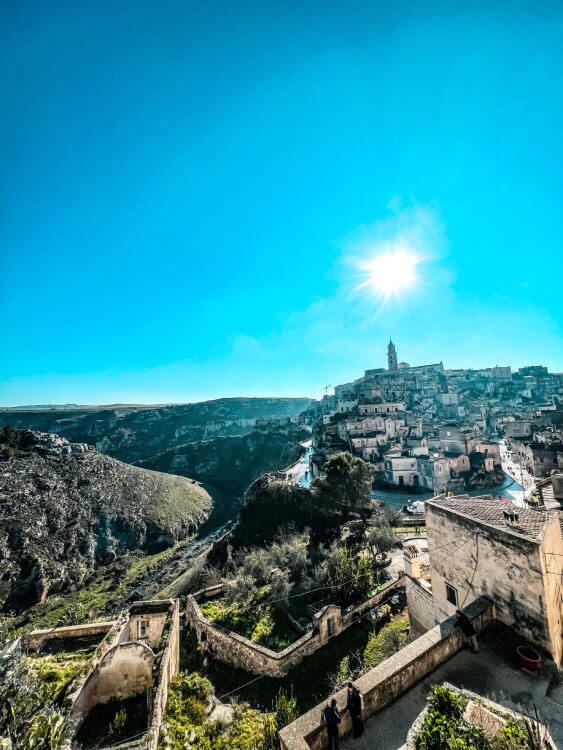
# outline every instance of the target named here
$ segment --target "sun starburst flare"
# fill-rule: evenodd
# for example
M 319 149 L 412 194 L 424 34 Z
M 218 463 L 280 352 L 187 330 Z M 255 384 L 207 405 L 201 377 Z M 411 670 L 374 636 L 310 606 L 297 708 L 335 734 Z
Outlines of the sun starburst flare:
M 383 304 L 388 303 L 392 297 L 402 290 L 416 286 L 420 280 L 417 274 L 417 267 L 422 260 L 420 256 L 411 250 L 400 247 L 395 247 L 384 250 L 374 257 L 360 263 L 359 270 L 363 280 L 356 289 L 366 289 L 381 300 Z

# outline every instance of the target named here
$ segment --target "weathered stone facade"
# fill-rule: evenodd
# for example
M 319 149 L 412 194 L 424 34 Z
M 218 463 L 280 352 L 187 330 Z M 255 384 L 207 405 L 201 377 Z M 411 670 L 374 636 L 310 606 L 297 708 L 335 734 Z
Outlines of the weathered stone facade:
M 71 711 L 71 718 L 69 722 L 69 741 L 67 748 L 90 710 L 99 703 L 105 703 L 114 698 L 123 699 L 139 694 L 148 693 L 152 698 L 150 713 L 150 724 L 141 743 L 148 750 L 156 750 L 162 717 L 165 710 L 170 680 L 179 672 L 179 600 L 155 600 L 136 603 L 118 620 L 114 623 L 96 651 L 89 671 L 78 682 L 65 700 Z M 90 629 L 107 625 L 107 622 L 86 626 Z M 66 637 L 77 637 L 71 633 Z
M 487 497 L 458 496 L 434 498 L 426 502 L 426 527 L 429 545 L 434 619 L 437 623 L 454 614 L 456 607 L 461 608 L 480 596 L 487 595 L 494 600 L 498 619 L 538 646 L 549 652 L 557 665 L 561 665 L 562 653 L 561 596 L 560 583 L 563 572 L 563 539 L 558 512 L 527 510 Z M 426 606 L 418 611 L 416 598 L 409 601 L 409 611 L 418 621 L 426 618 Z
M 107 635 L 114 625 L 114 621 L 96 623 L 35 630 L 27 634 L 22 637 L 22 645 L 29 650 L 37 650 L 45 641 L 81 638 L 88 638 L 96 635 L 100 635 L 100 640 Z
M 409 607 L 409 619 L 412 633 L 419 635 L 433 628 L 435 624 L 432 591 L 429 574 L 422 570 L 418 550 L 416 546 L 409 544 L 404 547 L 404 563 L 407 600 Z

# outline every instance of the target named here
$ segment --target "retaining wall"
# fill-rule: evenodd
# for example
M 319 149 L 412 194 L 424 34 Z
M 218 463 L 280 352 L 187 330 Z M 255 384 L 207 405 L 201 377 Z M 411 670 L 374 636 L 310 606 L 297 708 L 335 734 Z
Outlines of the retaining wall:
M 211 652 L 217 659 L 233 666 L 258 674 L 275 677 L 282 677 L 286 675 L 306 657 L 316 651 L 327 643 L 328 637 L 322 622 L 318 631 L 308 632 L 281 652 L 275 652 L 206 619 L 198 606 L 198 601 L 211 598 L 221 593 L 223 586 L 220 584 L 187 597 L 186 614 L 188 622 L 195 631 L 200 649 Z M 352 608 L 341 617 L 342 630 L 353 624 L 355 612 L 361 616 L 374 607 L 394 590 L 406 585 L 402 574 L 398 579 L 390 582 L 378 593 L 358 606 Z M 341 630 L 338 625 L 337 633 Z
M 459 650 L 464 645 L 464 638 L 460 628 L 453 628 L 456 618 L 452 617 L 438 625 L 362 676 L 355 682 L 364 695 L 364 718 L 367 718 L 394 700 Z M 327 744 L 326 728 L 321 721 L 322 708 L 334 697 L 339 706 L 346 706 L 347 692 L 344 688 L 281 730 L 279 734 L 282 750 L 322 750 Z M 495 618 L 494 602 L 486 597 L 481 597 L 464 609 L 472 621 L 478 633 L 484 630 Z M 343 708 L 340 729 L 341 737 L 351 731 L 351 722 L 348 710 Z

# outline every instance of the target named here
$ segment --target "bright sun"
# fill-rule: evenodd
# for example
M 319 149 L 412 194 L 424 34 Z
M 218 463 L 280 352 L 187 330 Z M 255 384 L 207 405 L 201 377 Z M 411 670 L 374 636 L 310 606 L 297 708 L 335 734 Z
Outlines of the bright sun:
M 364 263 L 361 269 L 365 279 L 360 286 L 364 288 L 369 287 L 379 296 L 387 300 L 394 294 L 402 290 L 415 285 L 418 281 L 416 268 L 421 258 L 411 251 L 400 248 L 393 248 Z

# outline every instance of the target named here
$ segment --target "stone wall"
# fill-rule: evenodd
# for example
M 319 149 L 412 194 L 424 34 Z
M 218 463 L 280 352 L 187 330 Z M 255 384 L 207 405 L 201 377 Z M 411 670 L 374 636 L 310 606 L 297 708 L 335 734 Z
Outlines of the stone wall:
M 209 651 L 214 657 L 227 664 L 258 674 L 275 677 L 285 676 L 306 657 L 325 645 L 329 638 L 328 620 L 333 619 L 332 632 L 334 638 L 344 629 L 353 624 L 356 613 L 361 616 L 376 606 L 386 596 L 396 589 L 404 586 L 404 576 L 402 575 L 396 580 L 392 581 L 374 596 L 356 607 L 350 608 L 342 617 L 340 608 L 333 605 L 324 608 L 314 617 L 318 629 L 306 634 L 282 651 L 275 652 L 206 619 L 198 606 L 198 600 L 214 597 L 221 593 L 222 585 L 203 590 L 187 597 L 186 612 L 187 621 L 196 633 L 200 650 Z
M 409 619 L 411 627 L 411 633 L 419 635 L 435 627 L 434 609 L 431 586 L 425 579 L 413 578 L 409 576 L 405 576 Z
M 111 629 L 116 624 L 112 621 L 89 624 L 59 627 L 57 628 L 35 630 L 24 636 L 22 645 L 29 650 L 36 650 L 46 641 L 53 639 L 67 639 L 84 638 L 97 635 L 100 635 L 100 641 Z
M 153 614 L 137 614 L 131 615 L 127 631 L 123 633 L 122 640 L 127 641 L 140 640 L 150 647 L 154 649 L 160 639 L 165 622 L 167 618 L 167 612 Z M 145 636 L 141 638 L 140 624 L 144 630 Z
M 317 650 L 321 645 L 318 633 L 309 632 L 281 652 L 275 652 L 249 640 L 217 624 L 209 622 L 202 614 L 194 596 L 190 595 L 187 599 L 186 612 L 187 620 L 196 633 L 200 650 L 210 651 L 217 659 L 238 668 L 258 674 L 279 677 L 284 676 L 306 656 Z
M 156 750 L 158 742 L 162 720 L 166 707 L 170 682 L 179 672 L 179 642 L 180 638 L 179 625 L 179 616 L 180 610 L 179 601 L 176 600 L 173 612 L 171 625 L 160 664 L 159 675 L 156 683 L 155 692 L 150 724 L 148 750 Z
M 390 703 L 464 646 L 464 638 L 459 628 L 453 628 L 455 618 L 449 618 L 420 637 L 358 679 L 356 683 L 364 695 L 364 719 L 369 717 Z M 340 707 L 346 706 L 346 689 L 342 689 L 279 732 L 282 750 L 322 750 L 327 744 L 326 728 L 321 719 L 322 708 L 334 697 Z M 465 608 L 478 633 L 482 631 L 495 619 L 494 603 L 486 597 L 482 597 Z M 351 721 L 348 712 L 345 707 L 342 711 L 341 736 L 351 731 Z
M 117 644 L 107 652 L 93 674 L 82 702 L 81 711 L 87 711 L 99 703 L 106 703 L 112 699 L 124 699 L 149 690 L 153 684 L 153 678 L 152 674 L 155 655 L 152 649 L 146 645 L 135 641 Z

